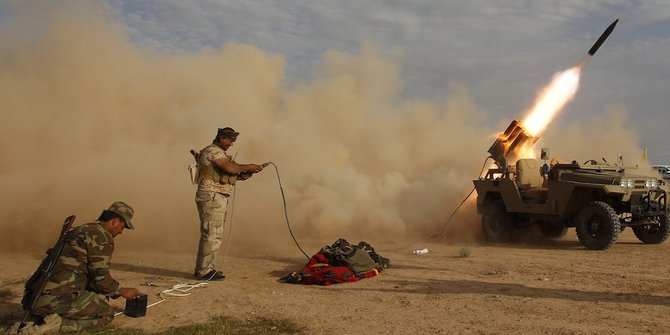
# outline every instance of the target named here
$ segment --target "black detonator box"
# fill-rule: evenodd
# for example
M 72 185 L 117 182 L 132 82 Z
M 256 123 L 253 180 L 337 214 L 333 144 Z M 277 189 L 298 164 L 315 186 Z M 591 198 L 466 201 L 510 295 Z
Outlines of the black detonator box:
M 146 294 L 140 294 L 137 298 L 130 300 L 126 300 L 126 304 L 124 314 L 131 317 L 142 317 L 146 315 L 147 304 L 148 298 Z

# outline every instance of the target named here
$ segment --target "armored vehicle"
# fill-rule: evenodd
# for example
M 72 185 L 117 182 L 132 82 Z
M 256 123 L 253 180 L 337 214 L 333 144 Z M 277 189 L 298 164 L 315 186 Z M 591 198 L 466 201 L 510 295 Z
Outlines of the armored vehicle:
M 537 138 L 528 133 L 521 122 L 513 121 L 505 132 L 500 135 L 489 151 L 496 164 L 495 168 L 490 168 L 483 177 L 473 181 L 477 194 L 477 212 L 482 215 L 482 226 L 485 239 L 498 242 L 509 241 L 515 229 L 536 224 L 544 236 L 551 238 L 559 238 L 565 235 L 568 229 L 574 227 L 581 243 L 588 249 L 599 250 L 607 249 L 615 243 L 620 233 L 627 227 L 631 227 L 636 237 L 641 241 L 648 244 L 663 243 L 670 235 L 670 215 L 668 211 L 666 186 L 664 181 L 652 176 L 640 175 L 637 168 L 624 168 L 622 158 L 617 164 L 611 165 L 603 159 L 603 164 L 593 159 L 581 164 L 575 161 L 568 163 L 547 164 L 548 150 L 544 149 L 541 158 L 546 162 L 541 166 L 537 159 L 517 159 L 519 152 L 537 142 Z M 515 162 L 514 166 L 506 163 Z

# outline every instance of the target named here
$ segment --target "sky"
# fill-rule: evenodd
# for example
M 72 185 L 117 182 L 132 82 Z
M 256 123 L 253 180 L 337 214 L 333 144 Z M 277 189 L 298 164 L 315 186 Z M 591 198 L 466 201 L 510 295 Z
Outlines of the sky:
M 652 163 L 670 163 L 670 146 L 666 130 L 669 123 L 666 94 L 670 91 L 670 83 L 666 79 L 670 71 L 670 5 L 665 1 L 514 1 L 340 1 L 335 4 L 328 1 L 120 1 L 107 2 L 120 11 L 121 19 L 129 28 L 135 42 L 168 52 L 189 52 L 205 47 L 215 47 L 230 41 L 257 46 L 267 51 L 283 55 L 287 62 L 287 75 L 291 82 L 298 83 L 313 79 L 323 52 L 332 49 L 355 54 L 363 44 L 373 44 L 400 66 L 403 83 L 402 97 L 418 97 L 436 101 L 444 99 L 449 83 L 458 83 L 466 86 L 475 103 L 496 118 L 517 118 L 532 101 L 536 92 L 554 72 L 570 67 L 580 59 L 609 24 L 619 17 L 619 24 L 583 74 L 580 93 L 562 116 L 560 122 L 579 122 L 583 115 L 601 114 L 606 105 L 621 104 L 629 111 L 629 127 L 640 135 L 641 144 L 648 149 Z
M 630 4 L 626 1 L 462 1 L 269 1 L 69 1 L 51 2 L 10 0 L 0 3 L 0 89 L 4 120 L 0 125 L 0 185 L 0 249 L 20 250 L 29 246 L 36 248 L 51 240 L 62 219 L 71 214 L 78 215 L 77 223 L 89 222 L 114 201 L 125 201 L 136 209 L 135 232 L 125 233 L 120 245 L 169 251 L 193 251 L 197 247 L 198 219 L 186 167 L 193 162 L 188 150 L 199 150 L 211 142 L 218 127 L 230 126 L 242 133 L 229 153 L 240 163 L 277 163 L 237 186 L 227 225 L 236 247 L 271 249 L 274 243 L 292 243 L 286 229 L 285 208 L 297 238 L 311 240 L 317 248 L 342 238 L 372 242 L 425 236 L 444 229 L 447 219 L 472 189 L 491 144 L 513 119 L 523 119 L 538 93 L 556 73 L 577 65 L 608 24 L 620 18 L 613 33 L 583 70 L 577 96 L 556 117 L 536 146 L 549 147 L 553 155 L 569 161 L 605 157 L 612 162 L 622 152 L 628 165 L 639 165 L 642 149 L 647 147 L 651 163 L 670 163 L 665 100 L 670 88 L 670 33 L 670 6 L 661 1 Z M 480 220 L 472 203 L 467 201 L 448 228 L 449 235 L 466 242 L 476 240 Z M 283 205 L 279 184 L 283 185 L 287 207 Z

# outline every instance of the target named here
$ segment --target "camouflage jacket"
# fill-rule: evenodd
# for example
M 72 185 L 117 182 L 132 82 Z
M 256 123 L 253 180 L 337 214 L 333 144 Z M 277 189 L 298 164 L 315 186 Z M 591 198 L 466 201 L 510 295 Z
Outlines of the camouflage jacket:
M 45 288 L 45 292 L 54 295 L 60 295 L 70 292 L 87 290 L 113 297 L 119 296 L 119 283 L 110 276 L 109 268 L 114 247 L 113 236 L 105 230 L 99 221 L 86 224 L 76 227 L 66 234 L 64 247 L 55 267 L 52 275 Z

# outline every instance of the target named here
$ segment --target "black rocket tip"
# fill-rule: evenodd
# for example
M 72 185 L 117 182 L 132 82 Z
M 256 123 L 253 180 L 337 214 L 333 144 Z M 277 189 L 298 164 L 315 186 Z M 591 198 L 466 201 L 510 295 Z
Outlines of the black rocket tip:
M 613 30 L 617 23 L 618 23 L 619 19 L 618 17 L 609 27 L 608 25 L 608 29 L 609 29 Z
M 614 22 L 609 25 L 603 33 L 594 44 L 588 52 L 589 55 L 593 56 L 595 53 L 609 36 L 618 22 L 619 18 L 617 18 Z

